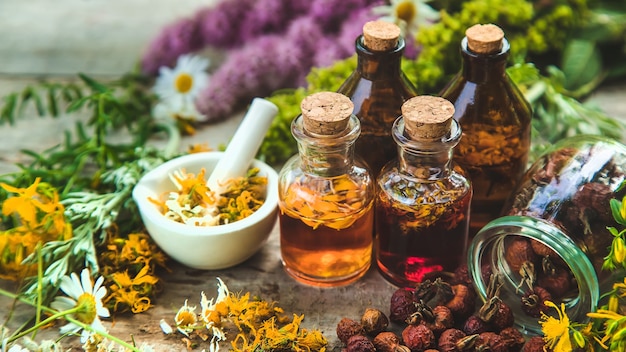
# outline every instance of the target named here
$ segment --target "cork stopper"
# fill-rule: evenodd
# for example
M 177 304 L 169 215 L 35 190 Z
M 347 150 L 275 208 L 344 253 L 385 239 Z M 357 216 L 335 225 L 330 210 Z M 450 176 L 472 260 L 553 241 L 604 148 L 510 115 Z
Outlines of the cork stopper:
M 401 32 L 399 27 L 393 23 L 380 20 L 375 21 L 368 21 L 363 27 L 363 38 L 365 47 L 372 51 L 388 51 L 393 49 L 397 46 Z
M 429 96 L 424 95 L 411 98 L 404 103 L 401 108 L 402 113 L 405 124 L 405 132 L 410 139 L 417 140 L 433 140 L 438 139 L 444 136 L 450 131 L 451 125 L 451 121 L 455 111 L 454 106 L 451 102 L 441 97 Z
M 468 48 L 471 51 L 478 54 L 491 54 L 499 52 L 502 48 L 503 44 L 504 32 L 497 26 L 493 24 L 484 24 L 486 25 L 477 24 L 467 29 L 465 33 L 467 38 Z
M 305 97 L 301 103 L 301 108 L 303 120 L 303 126 L 306 131 L 321 135 L 334 135 L 346 129 L 348 123 L 351 115 L 354 109 L 354 104 L 349 98 L 342 94 L 333 92 L 319 92 Z

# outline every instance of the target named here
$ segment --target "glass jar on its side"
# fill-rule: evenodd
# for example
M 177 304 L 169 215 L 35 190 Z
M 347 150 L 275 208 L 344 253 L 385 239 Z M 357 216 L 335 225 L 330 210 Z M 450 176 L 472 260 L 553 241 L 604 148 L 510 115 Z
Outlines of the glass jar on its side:
M 501 283 L 500 298 L 513 309 L 518 327 L 529 334 L 539 334 L 541 330 L 538 321 L 542 312 L 549 315 L 555 312 L 542 304 L 546 299 L 556 303 L 565 303 L 566 311 L 572 321 L 587 321 L 586 313 L 594 310 L 599 301 L 603 283 L 610 283 L 610 273 L 602 270 L 602 264 L 613 239 L 606 226 L 618 226 L 613 219 L 610 207 L 610 199 L 615 198 L 621 199 L 625 193 L 619 188 L 626 179 L 626 146 L 605 137 L 593 136 L 577 136 L 562 140 L 536 161 L 526 173 L 505 207 L 504 216 L 490 222 L 480 230 L 468 247 L 468 265 L 477 290 L 482 299 L 486 301 L 488 281 L 483 274 L 486 268 L 498 275 Z

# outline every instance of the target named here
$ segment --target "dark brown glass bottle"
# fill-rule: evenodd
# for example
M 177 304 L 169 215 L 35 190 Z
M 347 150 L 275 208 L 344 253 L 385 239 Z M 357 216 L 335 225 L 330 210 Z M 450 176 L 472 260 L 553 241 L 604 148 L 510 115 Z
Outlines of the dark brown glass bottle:
M 373 21 L 365 24 L 363 28 L 363 34 L 356 39 L 356 50 L 358 61 L 356 69 L 341 86 L 338 92 L 348 96 L 354 104 L 354 114 L 359 118 L 361 125 L 361 134 L 355 145 L 355 152 L 367 162 L 375 178 L 386 163 L 397 156 L 397 147 L 391 135 L 391 128 L 396 118 L 401 115 L 401 107 L 403 102 L 416 95 L 416 89 L 401 70 L 401 60 L 405 45 L 404 39 L 400 35 L 400 28 L 395 24 L 383 21 Z
M 509 44 L 500 28 L 494 25 L 474 25 L 466 31 L 466 37 L 461 41 L 462 69 L 441 92 L 441 96 L 451 101 L 455 107 L 454 118 L 460 123 L 462 130 L 462 137 L 454 152 L 454 160 L 468 172 L 473 185 L 474 192 L 471 206 L 470 229 L 470 237 L 476 234 L 485 224 L 499 216 L 505 202 L 526 170 L 530 146 L 531 108 L 519 90 L 510 79 L 506 72 L 507 59 L 509 55 Z

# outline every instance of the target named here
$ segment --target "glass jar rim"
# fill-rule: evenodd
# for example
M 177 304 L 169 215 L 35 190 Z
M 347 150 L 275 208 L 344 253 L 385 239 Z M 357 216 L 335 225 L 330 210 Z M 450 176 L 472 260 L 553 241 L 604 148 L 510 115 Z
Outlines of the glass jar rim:
M 502 268 L 497 266 L 497 254 L 490 252 L 498 241 L 502 241 L 508 236 L 519 236 L 539 241 L 554 251 L 564 260 L 575 279 L 578 286 L 578 292 L 577 296 L 564 302 L 569 317 L 578 321 L 587 320 L 586 313 L 594 311 L 599 300 L 600 286 L 595 269 L 586 255 L 571 238 L 560 229 L 546 220 L 520 215 L 514 215 L 497 218 L 486 225 L 475 235 L 468 248 L 468 267 L 476 291 L 483 302 L 487 300 L 487 283 L 483 279 L 482 269 L 483 259 L 487 259 L 492 271 L 500 272 Z M 542 334 L 538 320 L 534 318 L 516 316 L 516 324 L 524 332 L 538 335 Z M 518 286 L 508 276 L 503 287 L 513 287 Z M 489 254 L 491 258 L 484 257 Z

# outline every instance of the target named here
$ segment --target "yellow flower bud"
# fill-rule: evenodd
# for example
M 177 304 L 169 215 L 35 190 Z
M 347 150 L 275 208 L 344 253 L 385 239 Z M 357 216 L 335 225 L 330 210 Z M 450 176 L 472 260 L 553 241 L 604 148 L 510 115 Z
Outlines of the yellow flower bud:
M 626 250 L 623 238 L 619 237 L 613 240 L 613 246 L 614 262 L 617 264 L 621 264 L 623 263 L 625 258 L 626 258 Z
M 619 300 L 617 296 L 615 295 L 611 295 L 608 302 L 608 310 L 612 311 L 613 312 L 617 312 L 619 308 Z

